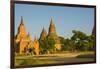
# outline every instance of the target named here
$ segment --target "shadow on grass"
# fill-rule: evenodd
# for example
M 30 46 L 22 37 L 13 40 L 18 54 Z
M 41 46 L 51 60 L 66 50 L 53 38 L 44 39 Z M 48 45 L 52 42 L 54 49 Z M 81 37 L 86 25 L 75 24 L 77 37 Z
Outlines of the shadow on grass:
M 95 55 L 93 54 L 83 54 L 76 56 L 76 58 L 95 58 Z

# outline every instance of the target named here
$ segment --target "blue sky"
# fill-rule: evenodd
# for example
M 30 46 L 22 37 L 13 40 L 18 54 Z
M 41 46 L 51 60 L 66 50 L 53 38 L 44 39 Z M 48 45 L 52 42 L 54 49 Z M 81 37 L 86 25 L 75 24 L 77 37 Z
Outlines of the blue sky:
M 60 36 L 62 36 L 66 38 L 70 38 L 72 35 L 72 30 L 78 30 L 83 32 L 89 35 L 90 34 L 91 34 L 94 23 L 94 8 L 86 8 L 72 7 L 56 6 L 50 6 L 40 5 L 24 4 L 15 4 L 15 34 L 17 33 L 19 24 L 20 24 L 21 16 L 23 17 L 24 22 L 26 29 L 27 34 L 29 32 L 32 38 L 36 37 L 35 36 L 39 38 L 41 32 L 43 28 L 44 27 L 48 33 L 48 30 L 51 18 L 52 17 L 55 23 L 57 34 Z

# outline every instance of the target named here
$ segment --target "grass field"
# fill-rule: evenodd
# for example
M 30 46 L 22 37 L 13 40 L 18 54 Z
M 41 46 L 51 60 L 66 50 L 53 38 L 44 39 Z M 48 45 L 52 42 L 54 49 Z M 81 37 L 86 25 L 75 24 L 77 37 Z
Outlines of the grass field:
M 15 56 L 15 66 L 22 66 L 35 65 L 39 65 L 52 64 L 56 64 L 61 63 L 59 64 L 63 63 L 67 64 L 68 63 L 73 63 L 88 62 L 92 62 L 96 60 L 94 60 L 95 56 L 94 52 L 78 52 L 74 53 L 68 52 L 63 52 L 61 53 L 50 54 L 38 55 L 39 56 L 33 55 L 34 56 L 30 55 L 26 56 L 27 55 L 20 56 L 16 55 L 18 56 Z

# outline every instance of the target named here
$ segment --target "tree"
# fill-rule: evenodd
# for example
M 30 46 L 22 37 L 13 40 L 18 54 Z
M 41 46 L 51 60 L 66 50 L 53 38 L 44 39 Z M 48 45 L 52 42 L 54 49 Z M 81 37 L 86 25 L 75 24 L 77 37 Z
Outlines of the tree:
M 65 38 L 60 36 L 61 37 L 59 37 L 62 49 L 60 50 L 65 51 L 67 50 L 67 46 L 65 45 L 66 41 L 66 39 Z
M 87 42 L 88 50 L 94 50 L 95 40 L 95 39 L 94 35 L 89 35 L 91 36 L 87 36 Z
M 47 53 L 53 53 L 55 50 L 55 40 L 50 38 L 47 38 L 46 41 L 46 47 Z
M 68 45 L 67 43 L 68 47 L 67 45 L 69 51 L 73 52 L 77 50 L 76 49 L 75 45 L 74 40 L 71 40 L 70 38 Z
M 74 34 L 71 39 L 74 40 L 75 46 L 76 46 L 76 50 L 81 51 L 86 50 L 86 45 L 85 44 L 86 38 L 86 34 L 80 31 L 76 31 L 74 30 L 72 31 Z
M 40 53 L 43 54 L 44 54 L 48 51 L 45 50 L 47 50 L 46 45 L 46 40 L 39 40 L 40 49 Z
M 40 46 L 41 54 L 49 53 L 53 53 L 55 49 L 55 43 L 54 39 L 48 38 L 44 39 L 46 40 L 39 40 Z
M 84 51 L 91 50 L 93 48 L 94 38 L 92 35 L 87 36 L 86 34 L 80 31 L 77 31 L 73 30 L 72 33 L 73 31 L 73 37 L 72 35 L 71 40 L 73 40 L 76 48 L 76 50 L 80 51 Z

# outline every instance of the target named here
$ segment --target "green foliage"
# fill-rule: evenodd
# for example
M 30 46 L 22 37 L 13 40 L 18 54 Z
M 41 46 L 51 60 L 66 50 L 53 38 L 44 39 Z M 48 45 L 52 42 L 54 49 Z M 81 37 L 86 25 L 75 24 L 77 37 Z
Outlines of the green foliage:
M 93 35 L 90 35 L 88 36 L 84 33 L 80 31 L 76 31 L 74 30 L 72 31 L 73 33 L 73 37 L 72 35 L 71 40 L 73 40 L 76 48 L 76 50 L 81 51 L 83 51 L 92 50 L 94 42 L 94 38 Z
M 47 50 L 51 52 L 54 51 L 55 47 L 55 45 L 54 47 L 55 43 L 54 39 L 47 39 L 46 42 L 47 43 L 46 46 Z
M 72 31 L 73 35 L 71 38 L 73 40 L 82 40 L 86 39 L 86 34 L 80 31 L 76 31 L 74 30 Z
M 63 37 L 60 37 L 60 41 L 62 46 L 60 47 L 62 47 L 62 51 L 74 51 L 75 49 L 74 41 L 70 39 L 66 38 L 68 39 L 64 39 Z
M 54 39 L 48 38 L 50 39 L 46 38 L 45 40 L 40 40 L 39 43 L 40 41 L 40 46 L 41 54 L 50 53 L 52 53 L 55 49 L 55 45 L 54 47 L 55 43 Z
M 41 54 L 45 54 L 47 49 L 46 46 L 46 40 L 39 40 L 40 45 L 39 43 L 40 46 L 40 50 Z
M 60 37 L 61 42 L 62 46 L 62 51 L 73 51 L 71 52 L 78 51 L 86 51 L 93 50 L 95 43 L 95 39 L 94 41 L 95 37 L 92 35 L 87 35 L 84 33 L 80 31 L 76 31 L 74 30 L 72 31 L 73 35 L 70 39 L 66 38 L 68 39 L 64 39 L 63 37 Z
M 59 37 L 60 39 L 62 50 L 62 51 L 66 51 L 67 50 L 67 46 L 65 45 L 66 41 L 63 37 Z
M 87 36 L 87 41 L 89 42 L 86 43 L 88 48 L 88 50 L 94 50 L 95 43 L 95 39 L 94 35 L 89 35 L 91 36 Z
M 70 39 L 68 44 L 66 44 L 68 48 L 68 50 L 72 52 L 76 51 L 76 49 L 74 41 Z

